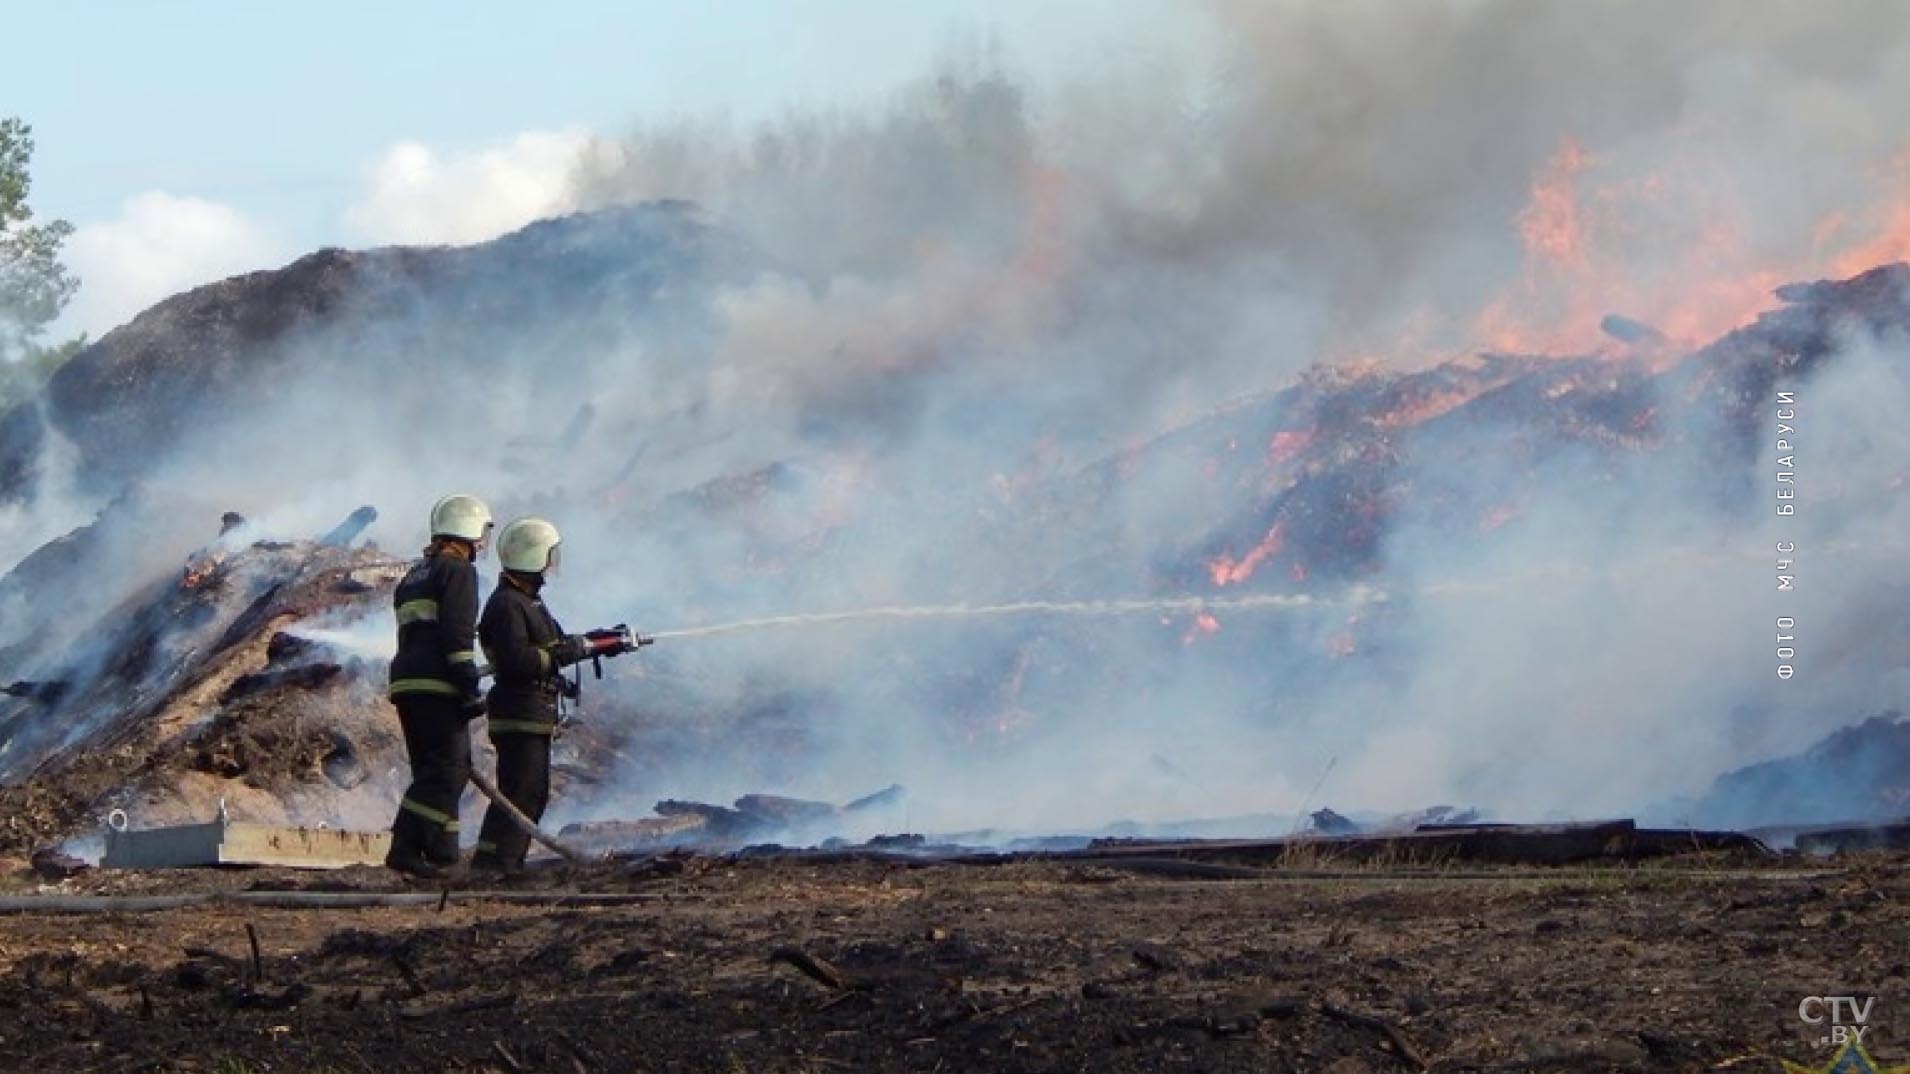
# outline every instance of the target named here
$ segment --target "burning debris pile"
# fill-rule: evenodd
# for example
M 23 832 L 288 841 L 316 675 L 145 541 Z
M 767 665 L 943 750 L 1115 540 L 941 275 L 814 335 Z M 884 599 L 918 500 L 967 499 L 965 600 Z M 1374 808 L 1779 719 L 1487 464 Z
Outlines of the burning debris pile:
M 164 300 L 86 348 L 58 370 L 41 399 L 28 399 L 0 419 L 0 499 L 29 498 L 43 478 L 51 438 L 70 442 L 86 484 L 109 495 L 155 473 L 207 426 L 233 414 L 269 412 L 308 375 L 368 398 L 387 388 L 393 372 L 383 361 L 396 351 L 412 362 L 453 354 L 472 377 L 497 372 L 508 356 L 560 359 L 616 345 L 623 320 L 636 313 L 666 322 L 685 313 L 716 282 L 748 278 L 757 256 L 727 233 L 707 227 L 685 206 L 662 204 L 539 222 L 490 243 L 466 247 L 388 248 L 365 251 L 321 250 L 279 269 L 236 277 Z
M 1517 527 L 1523 502 L 1539 491 L 1550 461 L 1590 459 L 1592 480 L 1618 481 L 1641 460 L 1677 459 L 1690 450 L 1720 469 L 1690 476 L 1681 492 L 1731 513 L 1749 509 L 1753 474 L 1775 384 L 1806 379 L 1851 336 L 1910 333 L 1910 267 L 1892 264 L 1847 281 L 1790 286 L 1776 292 L 1785 305 L 1675 364 L 1656 358 L 1485 355 L 1403 375 L 1372 368 L 1318 368 L 1291 388 L 1239 402 L 1045 489 L 1030 510 L 1038 524 L 1094 528 L 1099 510 L 1123 483 L 1185 477 L 1184 515 L 1206 522 L 1194 535 L 1157 549 L 1157 577 L 1163 587 L 1224 592 L 1368 578 L 1382 568 L 1385 540 L 1403 515 L 1453 538 L 1489 544 L 1500 530 Z M 1498 489 L 1495 501 L 1480 501 L 1477 487 L 1453 479 L 1478 467 L 1481 451 L 1512 463 L 1504 471 L 1525 481 Z
M 1612 489 L 1650 468 L 1655 496 L 1737 533 L 1762 514 L 1758 468 L 1774 386 L 1811 378 L 1850 340 L 1910 334 L 1910 267 L 1780 290 L 1781 307 L 1679 361 L 1642 325 L 1612 322 L 1633 350 L 1578 358 L 1491 353 L 1408 372 L 1326 367 L 1073 466 L 920 470 L 894 430 L 914 403 L 901 387 L 820 405 L 776 459 L 738 449 L 693 391 L 643 421 L 617 413 L 615 395 L 534 397 L 552 435 L 494 436 L 486 420 L 427 435 L 381 387 L 394 354 L 453 353 L 501 422 L 518 415 L 491 380 L 551 387 L 546 368 L 604 371 L 639 361 L 661 398 L 702 370 L 727 288 L 776 277 L 758 256 L 676 204 L 549 220 L 489 244 L 454 250 L 330 251 L 168 300 L 86 350 L 57 375 L 45 396 L 5 419 L 0 475 L 44 475 L 66 443 L 104 509 L 97 520 L 26 555 L 0 583 L 0 772 L 14 846 L 89 827 L 103 807 L 127 803 L 152 820 L 200 815 L 221 796 L 260 819 L 384 825 L 400 757 L 379 661 L 320 639 L 382 612 L 399 561 L 354 543 L 382 532 L 369 508 L 328 526 L 362 491 L 301 530 L 319 540 L 265 540 L 289 493 L 280 475 L 196 470 L 204 447 L 331 432 L 348 473 L 404 471 L 378 450 L 470 458 L 510 513 L 550 513 L 578 533 L 579 616 L 685 623 L 882 598 L 1021 601 L 1017 616 L 921 623 L 905 632 L 849 631 L 804 647 L 760 638 L 725 649 L 661 646 L 634 673 L 604 681 L 558 758 L 566 817 L 624 816 L 627 803 L 682 793 L 728 801 L 742 785 L 840 799 L 873 781 L 904 780 L 922 803 L 983 801 L 999 782 L 1212 816 L 1213 764 L 1249 794 L 1338 752 L 1315 744 L 1293 756 L 1236 737 L 1316 721 L 1310 740 L 1362 739 L 1319 714 L 1423 705 L 1429 610 L 1448 591 L 1401 550 L 1428 544 L 1462 567 L 1492 566 L 1497 550 L 1545 543 L 1563 480 Z M 827 837 L 867 810 L 752 795 L 733 808 L 666 801 L 655 819 L 587 821 L 576 837 L 651 846 Z M 224 478 L 247 492 L 208 547 L 153 489 Z M 362 408 L 284 424 L 281 400 L 324 379 Z M 1852 666 L 1877 667 L 1901 631 L 1851 639 Z M 1419 801 L 1488 795 L 1493 770 L 1477 765 L 1475 784 L 1428 786 Z M 1097 781 L 1056 780 L 1056 758 L 1095 769 Z M 1162 611 L 1111 617 L 1110 593 Z M 1855 791 L 1849 808 L 1880 809 L 1875 793 Z M 439 475 L 401 493 L 426 503 Z M 4 491 L 31 500 L 34 482 L 9 480 Z M 1258 596 L 1279 614 L 1236 611 Z M 957 815 L 957 831 L 997 822 Z
M 231 515 L 217 543 L 192 553 L 184 571 L 163 574 L 125 596 L 63 646 L 15 645 L 9 652 L 9 668 L 32 675 L 0 718 L 0 758 L 6 818 L 0 841 L 15 848 L 96 828 L 111 809 L 121 808 L 147 825 L 206 818 L 216 802 L 278 824 L 300 819 L 370 822 L 387 808 L 374 794 L 362 800 L 349 793 L 371 780 L 387 784 L 398 737 L 382 706 L 382 664 L 288 633 L 302 626 L 355 619 L 387 595 L 403 565 L 373 550 L 309 541 L 243 540 Z M 55 556 L 23 561 L 1 585 L 24 590 L 61 583 L 66 574 Z M 92 539 L 82 530 L 49 547 L 72 547 Z
M 1793 824 L 1817 824 L 1885 818 L 1910 819 L 1910 721 L 1896 711 L 1877 715 L 1835 732 L 1799 755 L 1748 766 L 1721 774 L 1707 793 L 1689 806 L 1689 815 L 1701 824 L 1742 827 L 1773 823 L 1778 818 Z

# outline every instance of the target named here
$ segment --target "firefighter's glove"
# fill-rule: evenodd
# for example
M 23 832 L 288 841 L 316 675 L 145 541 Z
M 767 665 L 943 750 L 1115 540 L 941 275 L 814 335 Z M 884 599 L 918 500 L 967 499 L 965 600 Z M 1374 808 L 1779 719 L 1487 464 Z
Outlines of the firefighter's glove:
M 558 640 L 552 647 L 552 656 L 556 667 L 567 667 L 589 658 L 593 653 L 593 644 L 586 635 L 569 635 Z

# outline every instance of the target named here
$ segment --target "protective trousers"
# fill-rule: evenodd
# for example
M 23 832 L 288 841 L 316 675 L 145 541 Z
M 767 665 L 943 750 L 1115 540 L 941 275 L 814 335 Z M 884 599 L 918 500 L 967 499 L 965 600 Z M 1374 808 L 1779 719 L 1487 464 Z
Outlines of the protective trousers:
M 469 724 L 456 697 L 428 694 L 408 694 L 395 699 L 413 778 L 402 799 L 392 827 L 394 855 L 417 852 L 430 862 L 446 866 L 458 860 L 459 825 L 458 818 L 459 803 L 471 771 Z
M 490 735 L 497 753 L 497 786 L 502 795 L 533 821 L 540 820 L 548 803 L 550 788 L 550 760 L 552 740 L 551 734 L 493 730 Z M 498 805 L 492 803 L 484 814 L 474 864 L 495 865 L 511 871 L 521 866 L 529 849 L 530 839 Z

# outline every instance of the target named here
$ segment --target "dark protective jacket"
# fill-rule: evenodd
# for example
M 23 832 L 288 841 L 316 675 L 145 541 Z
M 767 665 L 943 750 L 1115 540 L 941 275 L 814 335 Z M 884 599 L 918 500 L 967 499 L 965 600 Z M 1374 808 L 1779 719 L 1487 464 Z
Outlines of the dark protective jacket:
M 479 693 L 475 646 L 478 583 L 475 565 L 467 559 L 446 550 L 421 558 L 400 581 L 393 595 L 398 625 L 398 650 L 390 665 L 390 693 L 394 698 L 406 694 L 437 694 L 460 698 L 474 697 Z
M 486 604 L 479 626 L 481 645 L 495 676 L 488 697 L 491 731 L 550 734 L 556 726 L 562 682 L 559 669 L 578 660 L 559 625 L 536 592 L 536 585 L 508 575 L 502 576 Z

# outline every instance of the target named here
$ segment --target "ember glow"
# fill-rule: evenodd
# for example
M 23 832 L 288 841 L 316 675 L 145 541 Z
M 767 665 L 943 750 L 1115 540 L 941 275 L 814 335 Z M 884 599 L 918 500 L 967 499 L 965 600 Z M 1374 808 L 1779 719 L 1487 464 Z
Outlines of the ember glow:
M 1239 584 L 1248 580 L 1262 563 L 1280 552 L 1284 542 L 1281 524 L 1276 523 L 1261 541 L 1238 560 L 1222 554 L 1208 561 L 1207 567 L 1214 585 L 1224 587 Z
M 1192 644 L 1201 637 L 1218 633 L 1221 629 L 1220 621 L 1211 613 L 1203 611 L 1195 614 L 1180 639 L 1183 646 Z
M 1861 220 L 1855 220 L 1840 210 L 1826 215 L 1815 238 L 1818 246 L 1842 250 L 1827 255 L 1828 275 L 1855 275 L 1874 265 L 1910 260 L 1910 144 L 1906 144 L 1883 168 L 1878 169 L 1878 199 L 1866 209 Z
M 1592 161 L 1581 145 L 1567 137 L 1533 182 L 1530 202 L 1518 215 L 1516 223 L 1526 254 L 1528 272 L 1546 267 L 1565 272 L 1589 270 L 1590 264 L 1588 225 L 1580 202 L 1579 179 Z
M 1749 248 L 1742 214 L 1748 211 L 1697 181 L 1656 173 L 1626 179 L 1617 163 L 1591 154 L 1577 139 L 1568 136 L 1534 177 L 1528 202 L 1514 220 L 1524 251 L 1519 280 L 1491 301 L 1475 318 L 1474 330 L 1482 345 L 1505 352 L 1562 354 L 1610 352 L 1615 344 L 1603 327 L 1614 312 L 1632 319 L 1685 350 L 1749 322 L 1773 305 L 1772 290 L 1787 278 Z
M 1269 443 L 1268 454 L 1268 465 L 1275 466 L 1286 463 L 1296 457 L 1312 443 L 1316 432 L 1312 430 L 1283 430 L 1273 434 Z

